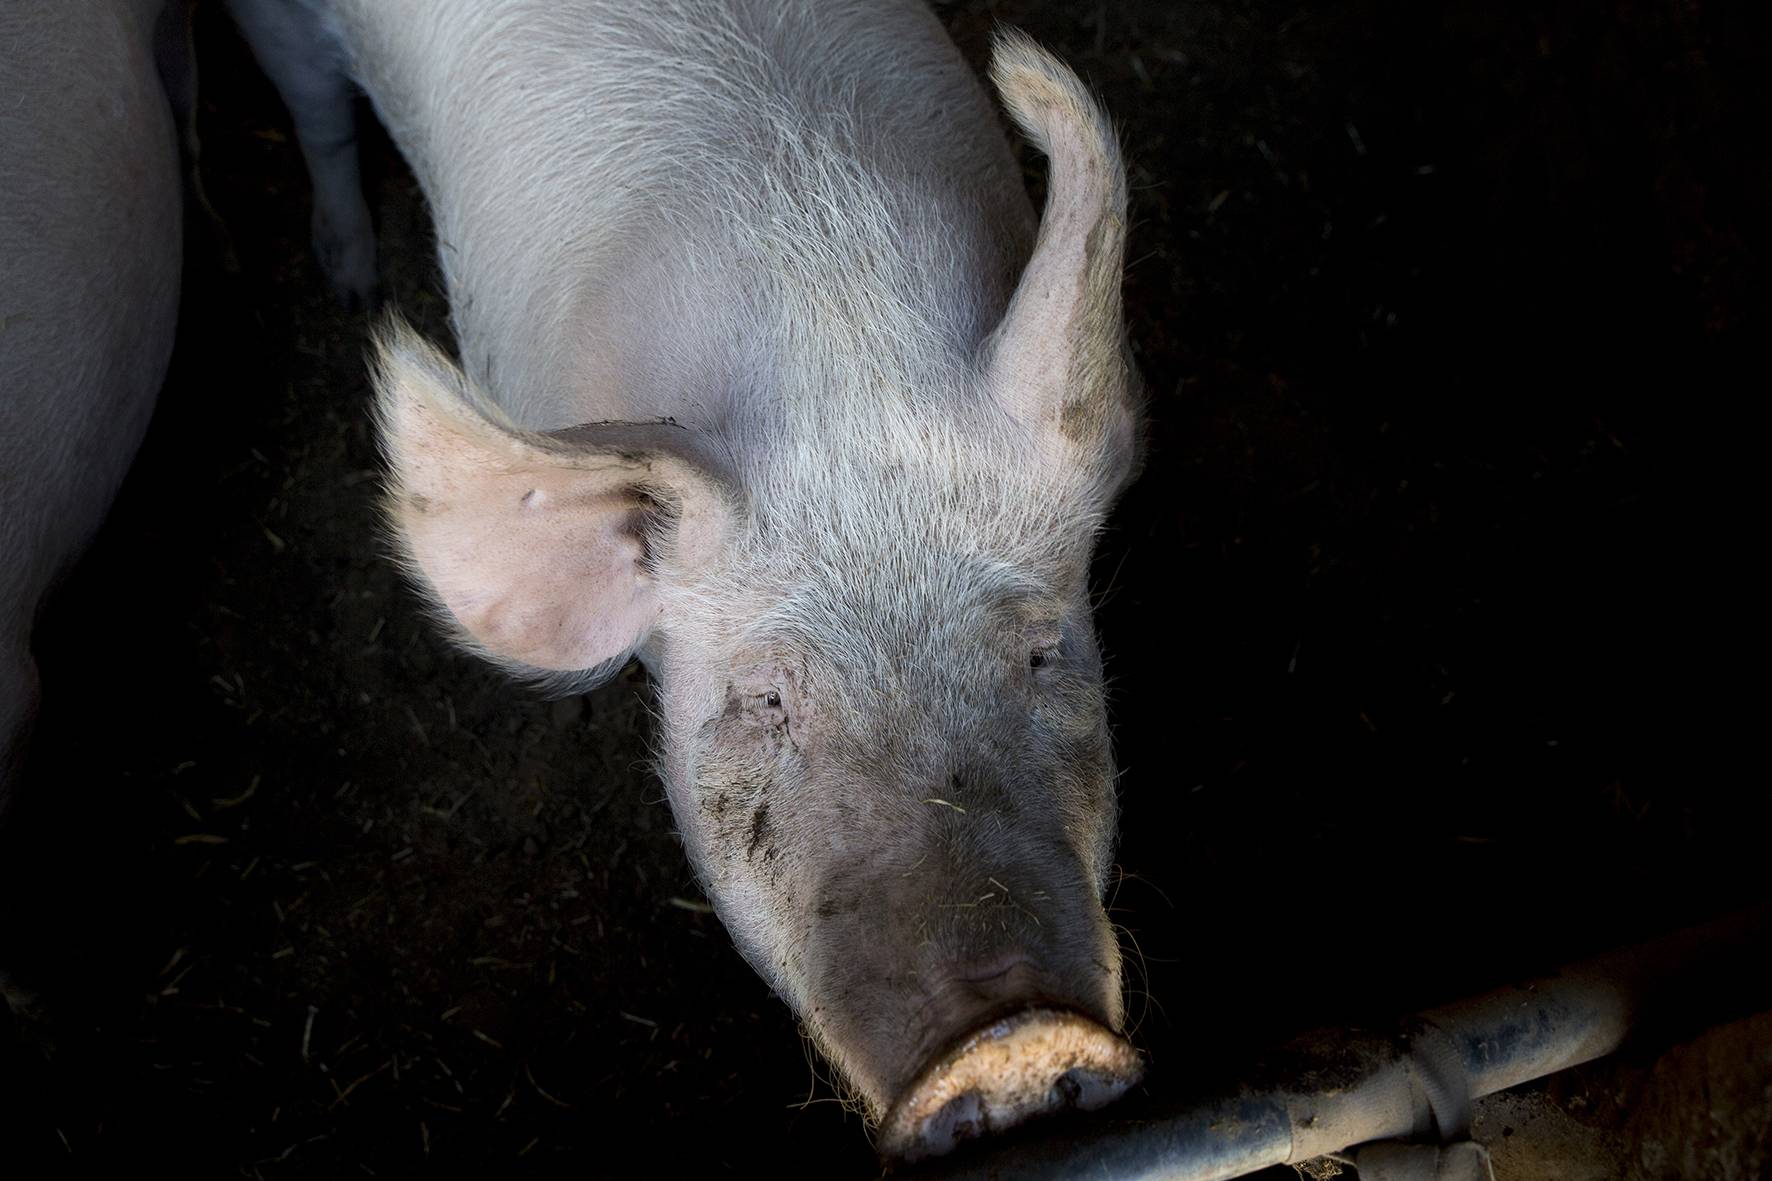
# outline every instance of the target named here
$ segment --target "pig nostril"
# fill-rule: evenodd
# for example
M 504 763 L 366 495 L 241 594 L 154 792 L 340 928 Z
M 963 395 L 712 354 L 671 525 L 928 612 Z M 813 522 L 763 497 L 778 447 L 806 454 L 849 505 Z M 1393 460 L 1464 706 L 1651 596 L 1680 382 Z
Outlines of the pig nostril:
M 1056 1079 L 1053 1085 L 1053 1090 L 1060 1102 L 1059 1105 L 1065 1108 L 1074 1108 L 1078 1106 L 1083 1094 L 1083 1086 L 1074 1071 L 1067 1071 Z
M 977 1092 L 968 1092 L 950 1101 L 931 1120 L 925 1136 L 934 1154 L 946 1153 L 962 1142 L 980 1137 L 989 1130 L 985 1123 L 983 1103 Z

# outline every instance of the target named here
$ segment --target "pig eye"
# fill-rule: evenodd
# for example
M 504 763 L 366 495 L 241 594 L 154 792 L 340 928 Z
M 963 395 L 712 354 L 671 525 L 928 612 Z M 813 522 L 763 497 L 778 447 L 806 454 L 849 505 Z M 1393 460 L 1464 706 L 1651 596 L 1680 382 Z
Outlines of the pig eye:
M 1046 667 L 1055 661 L 1057 653 L 1056 645 L 1034 649 L 1030 652 L 1029 661 L 1029 667 L 1036 670 Z
M 778 708 L 782 705 L 782 700 L 779 692 L 772 690 L 764 694 L 764 702 L 767 707 L 772 708 Z

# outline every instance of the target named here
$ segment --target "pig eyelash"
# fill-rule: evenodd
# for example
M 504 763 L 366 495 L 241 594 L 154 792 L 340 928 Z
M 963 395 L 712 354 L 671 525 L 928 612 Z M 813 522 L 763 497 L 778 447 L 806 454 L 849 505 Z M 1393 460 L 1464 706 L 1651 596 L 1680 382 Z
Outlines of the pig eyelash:
M 784 710 L 784 698 L 782 692 L 776 688 L 770 688 L 748 694 L 747 698 L 753 708 L 757 708 L 769 710 Z
M 770 688 L 750 696 L 753 707 L 764 715 L 758 720 L 782 734 L 790 744 L 797 745 L 792 726 L 792 720 L 786 708 L 782 691 L 776 688 Z

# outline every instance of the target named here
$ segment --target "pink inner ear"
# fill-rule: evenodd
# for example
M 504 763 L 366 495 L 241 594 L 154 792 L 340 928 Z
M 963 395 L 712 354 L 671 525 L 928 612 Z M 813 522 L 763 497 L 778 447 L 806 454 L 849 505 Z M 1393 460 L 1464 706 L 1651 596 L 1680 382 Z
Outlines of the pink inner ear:
M 695 440 L 675 424 L 593 424 L 549 437 L 525 433 L 502 418 L 439 351 L 396 324 L 378 349 L 378 412 L 382 441 L 392 469 L 390 509 L 412 563 L 468 635 L 491 657 L 548 671 L 584 671 L 623 657 L 644 641 L 659 615 L 659 595 L 642 563 L 647 503 L 639 488 L 661 489 L 680 512 L 668 549 L 675 563 L 705 561 L 719 538 L 724 503 L 717 483 L 682 453 Z
M 638 473 L 624 463 L 593 470 L 525 464 L 521 469 L 458 471 L 446 498 L 407 497 L 398 514 L 412 554 L 442 602 L 471 636 L 493 656 L 546 670 L 580 671 L 622 656 L 643 639 L 657 615 L 656 596 L 639 564 L 643 546 L 637 533 L 641 503 L 630 485 Z

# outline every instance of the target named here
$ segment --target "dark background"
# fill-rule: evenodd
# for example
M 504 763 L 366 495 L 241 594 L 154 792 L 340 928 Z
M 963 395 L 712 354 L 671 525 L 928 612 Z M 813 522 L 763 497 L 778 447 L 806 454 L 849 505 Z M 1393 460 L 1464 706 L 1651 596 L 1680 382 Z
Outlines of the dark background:
M 1134 1036 L 1152 1062 L 1145 1101 L 1237 1077 L 1252 1051 L 1310 1027 L 1374 1021 L 1766 897 L 1760 493 L 1765 217 L 1772 204 L 1761 97 L 1771 61 L 1754 6 L 1670 0 L 1573 3 L 967 0 L 938 7 L 965 52 L 982 64 L 993 21 L 1018 23 L 1077 66 L 1119 121 L 1133 173 L 1128 326 L 1152 398 L 1150 462 L 1101 548 L 1099 610 L 1124 773 L 1121 870 L 1110 901 L 1129 938 Z M 543 702 L 446 647 L 380 556 L 360 320 L 331 305 L 307 252 L 308 189 L 286 114 L 215 6 L 199 8 L 204 182 L 226 231 L 192 221 L 180 345 L 153 430 L 105 534 L 52 615 L 41 647 L 48 692 L 29 791 L 0 842 L 0 964 L 39 997 L 23 1091 L 0 1115 L 13 1147 L 67 1159 L 271 1178 L 409 1174 L 421 1166 L 598 1174 L 632 1150 L 657 1169 L 865 1176 L 874 1166 L 860 1118 L 838 1105 L 785 1009 L 739 959 L 697 896 L 646 758 L 645 678 L 636 668 L 585 698 Z M 434 336 L 446 332 L 428 225 L 412 177 L 371 127 L 366 166 L 392 300 Z

